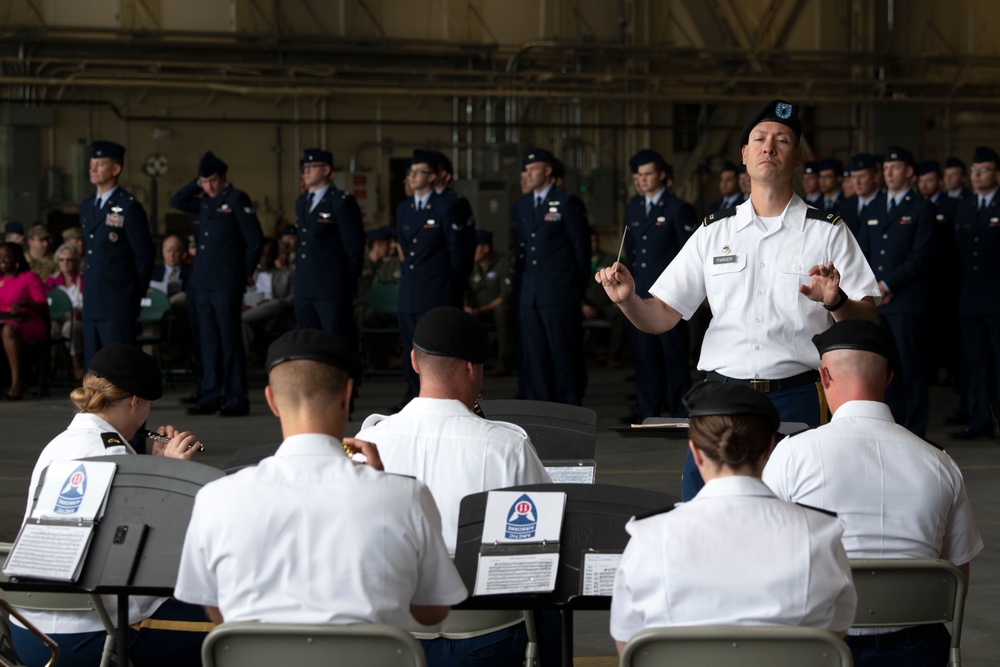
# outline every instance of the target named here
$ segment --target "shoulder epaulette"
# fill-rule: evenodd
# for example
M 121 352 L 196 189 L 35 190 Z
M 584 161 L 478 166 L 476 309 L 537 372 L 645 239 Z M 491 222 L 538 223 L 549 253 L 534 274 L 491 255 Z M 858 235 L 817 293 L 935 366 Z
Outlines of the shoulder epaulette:
M 125 446 L 125 444 L 117 432 L 105 432 L 100 434 L 106 449 L 112 447 L 121 446 Z
M 710 214 L 703 220 L 703 225 L 707 226 L 722 219 L 734 216 L 736 213 L 736 207 L 730 207 L 732 208 L 723 209 Z
M 794 503 L 801 507 L 822 513 L 835 518 L 838 516 L 836 512 L 808 505 L 801 503 Z
M 813 208 L 808 208 L 805 216 L 810 219 L 825 221 L 835 225 L 843 222 L 842 218 L 838 215 Z
M 634 518 L 636 521 L 667 513 L 675 508 L 675 505 L 671 504 L 669 506 L 652 510 L 644 513 L 635 515 Z

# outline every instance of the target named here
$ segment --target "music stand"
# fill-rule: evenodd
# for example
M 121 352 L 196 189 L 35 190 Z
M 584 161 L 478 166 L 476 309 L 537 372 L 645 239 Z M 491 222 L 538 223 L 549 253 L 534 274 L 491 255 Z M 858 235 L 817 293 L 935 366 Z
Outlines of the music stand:
M 471 596 L 455 608 L 466 609 L 553 609 L 562 611 L 562 661 L 564 666 L 572 667 L 573 633 L 572 610 L 610 610 L 610 596 L 581 596 L 582 562 L 586 551 L 622 552 L 630 539 L 624 525 L 634 516 L 669 510 L 680 500 L 672 495 L 635 488 L 601 484 L 538 484 L 513 487 L 497 491 L 540 492 L 565 492 L 567 499 L 560 537 L 559 562 L 555 588 L 552 593 L 479 596 Z M 465 496 L 461 501 L 455 559 L 455 564 L 468 590 L 474 592 L 487 500 L 489 491 Z
M 226 475 L 232 474 L 244 468 L 251 467 L 258 465 L 262 459 L 275 455 L 281 444 L 267 444 L 241 449 L 234 452 L 224 464 L 222 468 Z
M 171 596 L 175 585 L 182 548 L 196 493 L 202 486 L 224 475 L 222 471 L 200 463 L 158 456 L 136 455 L 118 455 L 81 459 L 85 461 L 110 462 L 117 465 L 104 514 L 97 525 L 79 578 L 74 584 L 16 577 L 2 584 L 3 589 L 22 591 L 79 592 L 116 595 L 118 599 L 117 637 L 118 665 L 128 665 L 128 595 Z M 39 484 L 34 503 L 43 487 Z

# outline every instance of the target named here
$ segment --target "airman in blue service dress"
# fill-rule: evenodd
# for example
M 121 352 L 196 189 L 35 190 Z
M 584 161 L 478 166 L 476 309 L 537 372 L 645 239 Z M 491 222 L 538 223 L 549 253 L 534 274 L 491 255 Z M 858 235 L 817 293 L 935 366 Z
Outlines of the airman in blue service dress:
M 886 392 L 886 400 L 897 422 L 922 438 L 926 432 L 929 407 L 928 388 L 920 345 L 920 336 L 929 305 L 930 277 L 928 271 L 934 239 L 935 214 L 928 202 L 908 185 L 914 164 L 912 154 L 903 148 L 890 145 L 884 156 L 887 189 L 885 208 L 876 208 L 872 217 L 864 223 L 859 240 L 859 244 L 873 271 L 883 294 L 878 310 L 880 324 L 892 334 L 899 354 L 902 377 L 891 383 Z M 890 173 L 890 166 L 900 163 L 906 167 L 897 175 Z
M 525 375 L 525 398 L 580 405 L 587 378 L 582 349 L 582 326 L 580 304 L 590 273 L 590 236 L 586 210 L 580 199 L 554 184 L 551 175 L 552 153 L 538 149 L 526 152 L 523 161 L 532 190 L 518 201 L 516 224 L 512 224 L 511 236 L 516 252 L 515 271 L 517 275 L 521 355 L 519 372 Z
M 629 163 L 636 163 L 640 178 L 648 177 L 646 171 L 653 169 L 657 177 L 654 185 L 641 196 L 634 197 L 625 208 L 626 244 L 637 296 L 649 299 L 649 289 L 691 236 L 698 223 L 694 207 L 670 193 L 669 186 L 672 181 L 672 168 L 658 152 L 645 149 L 638 152 Z M 658 335 L 644 333 L 629 323 L 635 367 L 636 387 L 636 405 L 633 417 L 637 423 L 647 418 L 660 416 L 663 410 L 667 416 L 682 417 L 688 415 L 682 399 L 691 385 L 691 376 L 688 362 L 689 342 L 687 322 L 681 321 L 675 328 Z
M 475 214 L 468 199 L 450 187 L 453 176 L 453 166 L 451 161 L 445 154 L 435 151 L 429 151 L 433 166 L 438 170 L 438 178 L 435 184 L 435 192 L 448 202 L 446 217 L 449 226 L 458 236 L 460 250 L 458 256 L 461 260 L 457 273 L 467 279 L 472 273 L 475 262 L 474 258 L 477 242 Z M 460 303 L 465 299 L 465 283 L 456 297 Z
M 363 268 L 365 255 L 365 235 L 360 207 L 352 194 L 337 189 L 331 182 L 333 163 L 332 154 L 324 149 L 307 148 L 302 159 L 308 191 L 296 200 L 296 274 L 294 294 L 295 315 L 298 327 L 325 330 L 356 347 L 357 339 L 352 312 L 357 282 Z
M 153 269 L 155 253 L 145 210 L 133 196 L 118 185 L 125 149 L 122 145 L 107 141 L 97 141 L 90 145 L 90 179 L 98 188 L 98 193 L 81 203 L 80 215 L 84 244 L 84 268 L 87 276 L 84 282 L 84 303 L 82 323 L 84 369 L 88 367 L 90 360 L 98 350 L 110 343 L 136 344 L 137 324 L 141 300 L 146 291 Z
M 876 162 L 873 155 L 865 153 L 860 153 L 852 156 L 849 165 L 856 194 L 846 198 L 841 202 L 839 215 L 857 240 L 862 230 L 867 229 L 868 219 L 874 219 L 876 210 L 885 211 L 885 194 L 878 190 L 874 172 L 876 168 Z
M 199 349 L 203 370 L 197 405 L 189 409 L 189 414 L 209 414 L 217 412 L 224 416 L 241 416 L 249 413 L 245 356 L 242 343 L 241 310 L 244 294 L 259 260 L 263 236 L 252 202 L 246 193 L 233 187 L 226 179 L 228 165 L 209 151 L 199 162 L 198 177 L 177 191 L 170 201 L 172 207 L 199 216 L 197 236 L 197 253 L 191 284 L 195 289 L 195 314 L 199 322 Z
M 474 219 L 458 220 L 452 196 L 439 194 L 432 189 L 434 180 L 425 178 L 431 175 L 436 176 L 437 160 L 430 151 L 414 150 L 411 169 L 418 181 L 413 196 L 401 202 L 396 210 L 397 238 L 402 257 L 398 307 L 405 368 L 408 385 L 403 404 L 419 394 L 419 378 L 409 362 L 413 336 L 418 321 L 423 314 L 436 307 L 449 306 L 461 308 L 465 285 L 471 270 L 475 246 Z M 467 242 L 470 229 L 472 244 Z
M 993 148 L 977 147 L 972 158 L 973 184 L 975 192 L 960 201 L 956 212 L 957 227 L 956 234 L 961 271 L 961 283 L 959 295 L 959 313 L 964 373 L 968 402 L 969 424 L 952 436 L 965 439 L 991 436 L 990 410 L 1000 391 L 1000 285 L 1000 195 L 997 189 L 1000 165 L 1000 157 Z
M 738 176 L 740 170 L 738 166 L 730 161 L 725 161 L 719 174 L 720 178 L 719 186 L 722 197 L 711 204 L 709 208 L 709 213 L 714 213 L 718 211 L 732 208 L 744 202 L 746 198 L 739 189 L 739 183 Z

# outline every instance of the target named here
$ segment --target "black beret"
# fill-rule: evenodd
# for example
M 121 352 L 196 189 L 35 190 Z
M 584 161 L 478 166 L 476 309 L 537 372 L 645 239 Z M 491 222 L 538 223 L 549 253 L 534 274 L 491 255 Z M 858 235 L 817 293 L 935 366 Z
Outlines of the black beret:
M 108 158 L 123 159 L 126 150 L 124 146 L 110 141 L 95 141 L 90 146 L 90 158 Z
M 552 178 L 557 179 L 561 178 L 565 178 L 566 173 L 565 166 L 562 161 L 557 158 L 553 157 L 552 162 Z
M 726 172 L 732 172 L 738 175 L 739 171 L 739 168 L 736 164 L 728 160 L 724 162 L 722 167 L 719 171 L 720 174 Z
M 873 352 L 886 358 L 890 362 L 890 367 L 898 370 L 900 368 L 898 356 L 894 342 L 890 334 L 878 324 L 869 320 L 857 319 L 848 319 L 833 323 L 827 330 L 813 336 L 812 341 L 821 356 L 831 350 L 851 350 Z
M 912 153 L 904 148 L 897 146 L 888 146 L 885 151 L 883 158 L 884 162 L 901 161 L 913 167 L 915 163 Z
M 24 226 L 20 222 L 12 221 L 5 224 L 5 233 L 13 234 L 17 234 L 24 235 L 25 231 Z
M 162 376 L 156 359 L 137 348 L 119 343 L 112 343 L 102 348 L 92 357 L 88 370 L 90 374 L 107 380 L 116 387 L 149 401 L 154 401 L 162 397 L 163 391 Z
M 946 158 L 945 163 L 945 169 L 957 167 L 962 169 L 964 171 L 966 168 L 966 164 L 956 157 L 951 156 Z
M 476 239 L 477 245 L 492 245 L 493 235 L 493 231 L 483 230 L 476 230 Z
M 199 164 L 198 171 L 199 176 L 203 178 L 207 178 L 215 174 L 224 175 L 228 172 L 228 165 L 223 161 L 214 155 L 213 151 L 208 151 L 202 157 Z
M 379 240 L 389 240 L 395 236 L 395 231 L 392 227 L 385 225 L 369 231 L 366 234 L 366 238 L 368 242 Z
M 331 152 L 318 148 L 306 148 L 303 157 L 299 164 L 302 166 L 306 163 L 321 163 L 329 165 L 332 168 L 334 164 L 332 154 Z
M 806 161 L 803 165 L 805 174 L 812 174 L 818 171 L 818 161 Z
M 763 393 L 756 391 L 745 384 L 713 382 L 702 382 L 693 386 L 682 399 L 690 417 L 725 415 L 755 415 L 763 417 L 768 423 L 773 431 L 777 432 L 780 422 L 778 411 L 769 399 Z
M 265 366 L 265 370 L 269 373 L 276 366 L 288 361 L 305 360 L 323 363 L 343 370 L 357 382 L 361 379 L 362 364 L 358 355 L 347 343 L 330 333 L 321 330 L 308 328 L 292 330 L 283 335 L 269 345 Z
M 426 354 L 458 358 L 476 364 L 483 364 L 488 360 L 490 347 L 488 335 L 481 323 L 473 316 L 460 309 L 448 306 L 444 306 L 430 310 L 421 317 L 416 326 L 413 337 L 413 347 Z
M 436 167 L 438 164 L 433 151 L 421 149 L 415 149 L 412 154 L 411 166 L 418 164 L 427 164 Z
M 865 153 L 860 153 L 853 156 L 852 157 L 849 164 L 851 171 L 857 171 L 867 169 L 876 169 L 876 163 L 874 158 L 871 154 Z
M 429 151 L 429 153 L 432 157 L 434 165 L 440 169 L 449 173 L 450 174 L 454 174 L 452 161 L 443 153 L 436 151 Z
M 941 169 L 938 161 L 928 160 L 919 163 L 916 167 L 916 175 L 920 176 L 931 173 L 935 173 L 941 176 Z
M 543 149 L 533 149 L 526 151 L 523 157 L 522 164 L 523 167 L 535 162 L 544 162 L 553 165 L 555 159 L 552 153 Z
M 747 145 L 749 141 L 749 135 L 755 126 L 763 122 L 775 122 L 786 125 L 795 133 L 796 142 L 800 139 L 802 131 L 801 124 L 797 109 L 793 104 L 780 100 L 774 100 L 764 104 L 753 113 L 744 126 L 740 136 L 740 146 Z
M 974 163 L 993 162 L 998 165 L 1000 165 L 1000 157 L 994 149 L 984 146 L 980 146 L 975 148 L 971 162 Z
M 841 161 L 832 158 L 828 158 L 819 161 L 817 171 L 820 172 L 831 170 L 838 174 L 843 173 L 843 165 Z

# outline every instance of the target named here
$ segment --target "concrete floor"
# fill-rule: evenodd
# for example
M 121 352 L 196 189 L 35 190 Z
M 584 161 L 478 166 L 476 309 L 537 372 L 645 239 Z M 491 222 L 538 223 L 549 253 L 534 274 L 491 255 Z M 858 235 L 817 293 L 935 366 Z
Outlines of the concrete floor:
M 931 439 L 946 446 L 963 471 L 979 528 L 987 548 L 974 560 L 962 641 L 964 665 L 997 665 L 1000 645 L 997 622 L 1000 613 L 1000 566 L 995 546 L 1000 543 L 1000 489 L 993 478 L 1000 470 L 1000 444 L 991 441 L 949 442 L 945 436 L 952 429 L 943 425 L 944 416 L 950 413 L 957 399 L 950 389 L 934 387 L 932 391 Z M 609 430 L 629 409 L 625 395 L 634 389 L 626 379 L 631 371 L 590 368 L 590 384 L 585 404 L 598 412 L 598 482 L 656 490 L 680 496 L 680 477 L 684 452 L 680 441 L 622 438 Z M 24 511 L 29 476 L 39 451 L 71 421 L 74 411 L 67 389 L 53 388 L 50 398 L 26 398 L 19 402 L 0 401 L 0 449 L 3 453 L 3 466 L 0 470 L 0 541 L 13 541 Z M 195 432 L 208 449 L 195 460 L 219 467 L 235 450 L 280 441 L 279 422 L 268 412 L 263 397 L 263 375 L 251 380 L 251 415 L 245 418 L 227 419 L 213 416 L 188 417 L 178 399 L 190 393 L 191 383 L 180 383 L 153 406 L 149 425 L 171 424 Z M 608 633 L 608 612 L 578 612 L 575 625 L 575 652 L 578 665 L 615 665 L 615 647 Z M 365 379 L 356 403 L 355 420 L 348 426 L 348 435 L 355 434 L 363 418 L 397 403 L 402 394 L 402 378 L 380 377 Z M 513 378 L 487 379 L 483 394 L 485 398 L 510 398 L 517 384 Z

